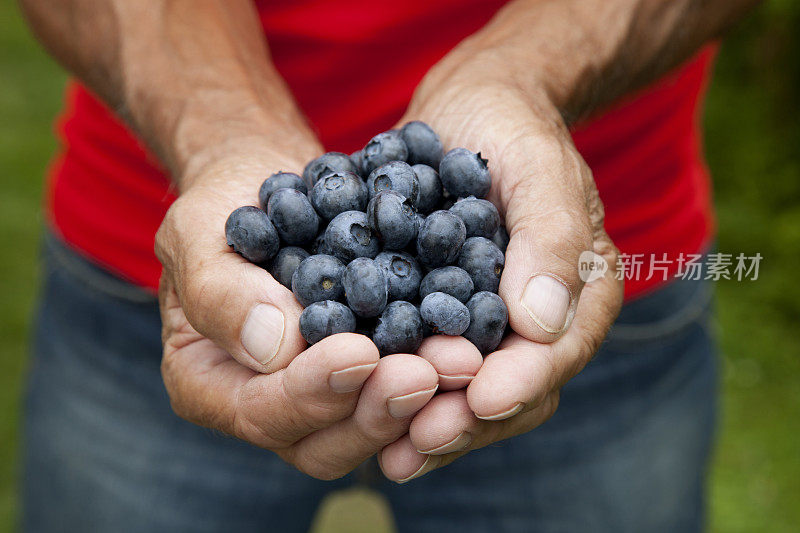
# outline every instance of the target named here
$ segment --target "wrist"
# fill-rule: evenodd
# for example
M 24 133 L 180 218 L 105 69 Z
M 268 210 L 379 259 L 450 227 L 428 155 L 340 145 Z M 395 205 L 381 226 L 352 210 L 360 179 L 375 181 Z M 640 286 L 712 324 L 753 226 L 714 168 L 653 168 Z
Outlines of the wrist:
M 205 146 L 187 155 L 175 178 L 180 193 L 184 194 L 191 189 L 202 188 L 216 189 L 224 195 L 228 189 L 232 192 L 242 186 L 252 194 L 269 175 L 280 171 L 293 172 L 301 175 L 306 162 L 319 155 L 323 150 L 317 139 L 309 132 L 288 127 L 276 128 L 271 131 L 255 131 L 251 133 L 236 132 L 216 143 Z

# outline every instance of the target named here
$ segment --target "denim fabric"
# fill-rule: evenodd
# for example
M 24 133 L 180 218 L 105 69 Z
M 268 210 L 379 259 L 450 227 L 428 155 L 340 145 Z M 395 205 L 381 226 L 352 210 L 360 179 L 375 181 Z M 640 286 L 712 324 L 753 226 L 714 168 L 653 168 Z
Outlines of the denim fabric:
M 44 284 L 37 319 L 25 408 L 22 528 L 28 532 L 205 532 L 306 531 L 321 499 L 332 490 L 365 483 L 388 496 L 399 531 L 523 532 L 689 532 L 702 530 L 704 480 L 714 433 L 716 385 L 715 346 L 710 326 L 712 288 L 704 281 L 678 281 L 627 305 L 595 359 L 564 388 L 557 415 L 535 431 L 471 453 L 447 467 L 400 486 L 376 476 L 374 460 L 340 481 L 322 482 L 303 476 L 270 453 L 182 420 L 173 414 L 160 377 L 160 321 L 155 298 L 94 266 L 50 237 L 45 248 Z

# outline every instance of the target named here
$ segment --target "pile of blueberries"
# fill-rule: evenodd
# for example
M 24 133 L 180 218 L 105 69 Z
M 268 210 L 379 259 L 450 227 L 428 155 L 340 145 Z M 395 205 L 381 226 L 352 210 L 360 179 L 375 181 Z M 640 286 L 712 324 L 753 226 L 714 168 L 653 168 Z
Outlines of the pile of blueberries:
M 456 148 L 444 154 L 440 138 L 427 124 L 416 121 L 373 137 L 363 149 L 350 155 L 330 151 L 307 164 L 302 175 L 281 171 L 267 178 L 259 189 L 260 207 L 246 206 L 234 210 L 226 221 L 225 231 L 228 245 L 251 262 L 267 268 L 278 282 L 291 289 L 304 309 L 299 321 L 301 334 L 311 344 L 336 333 L 355 332 L 370 336 L 382 353 L 415 353 L 425 336 L 437 334 L 465 336 L 484 354 L 494 350 L 503 338 L 508 320 L 508 308 L 497 294 L 508 238 L 495 205 L 484 199 L 492 182 L 486 159 L 464 148 Z

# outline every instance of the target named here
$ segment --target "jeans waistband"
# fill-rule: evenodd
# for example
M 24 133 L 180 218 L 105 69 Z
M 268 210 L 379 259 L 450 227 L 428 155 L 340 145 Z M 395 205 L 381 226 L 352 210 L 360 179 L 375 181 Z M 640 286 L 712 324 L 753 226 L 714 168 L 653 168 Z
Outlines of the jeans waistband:
M 149 304 L 157 303 L 157 296 L 143 288 L 118 277 L 65 243 L 62 239 L 48 231 L 44 237 L 44 252 L 46 268 L 58 268 L 68 273 L 90 289 L 111 297 L 134 303 Z

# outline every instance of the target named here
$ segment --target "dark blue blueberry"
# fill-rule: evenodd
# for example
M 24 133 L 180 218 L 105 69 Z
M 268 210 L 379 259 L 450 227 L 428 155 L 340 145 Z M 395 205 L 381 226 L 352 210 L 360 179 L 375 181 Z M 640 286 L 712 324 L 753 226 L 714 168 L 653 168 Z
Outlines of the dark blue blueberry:
M 297 247 L 285 247 L 279 251 L 274 259 L 270 268 L 270 272 L 274 278 L 280 283 L 291 290 L 292 277 L 302 261 L 309 257 L 310 254 L 304 249 Z
M 348 155 L 340 152 L 328 152 L 309 162 L 306 166 L 303 172 L 303 178 L 309 187 L 313 187 L 319 179 L 330 173 L 345 172 L 359 173 L 357 169 Z
M 404 125 L 400 132 L 402 138 L 408 149 L 408 162 L 414 164 L 423 164 L 438 168 L 443 155 L 443 146 L 439 137 L 430 126 L 420 121 L 413 121 Z
M 471 237 L 464 242 L 458 262 L 458 266 L 467 272 L 472 279 L 476 291 L 487 291 L 497 293 L 501 276 L 504 266 L 504 253 L 491 241 L 482 237 Z
M 358 150 L 350 154 L 349 158 L 357 170 L 357 174 L 362 177 L 365 178 L 367 175 L 364 170 L 363 152 L 362 150 Z
M 467 233 L 467 237 L 479 236 L 491 239 L 499 228 L 500 218 L 498 210 L 490 201 L 473 197 L 467 197 L 456 202 L 449 210 L 461 218 L 465 225 Z
M 389 300 L 413 300 L 417 297 L 422 277 L 422 270 L 418 262 L 410 254 L 403 252 L 394 252 L 384 251 L 377 255 L 374 261 L 383 268 L 389 287 Z
M 288 188 L 295 189 L 307 195 L 308 190 L 306 185 L 302 178 L 296 174 L 288 172 L 279 172 L 272 175 L 263 182 L 259 190 L 259 204 L 266 212 L 269 199 L 274 192 L 281 188 Z
M 466 238 L 466 228 L 460 218 L 448 211 L 435 211 L 426 217 L 418 233 L 417 243 L 418 259 L 425 265 L 431 268 L 443 266 L 453 263 L 457 260 L 460 250 Z
M 304 309 L 299 319 L 299 326 L 301 334 L 309 344 L 314 344 L 331 335 L 348 332 L 354 332 L 356 327 L 356 318 L 350 309 L 342 303 L 334 301 L 320 301 L 312 304 Z
M 378 319 L 372 338 L 381 355 L 386 355 L 396 353 L 402 353 L 415 354 L 423 340 L 423 326 L 420 314 L 414 305 L 405 301 L 396 301 L 389 304 Z
M 508 244 L 510 240 L 508 232 L 504 226 L 500 226 L 492 237 L 491 239 L 498 247 L 501 251 L 505 254 Z
M 367 209 L 367 220 L 375 235 L 382 240 L 385 249 L 394 250 L 402 249 L 415 239 L 419 228 L 416 214 L 409 199 L 394 191 L 386 190 L 381 192 L 369 201 Z
M 447 266 L 432 270 L 422 279 L 419 289 L 419 296 L 423 299 L 429 294 L 436 292 L 443 292 L 456 298 L 463 303 L 467 302 L 473 293 L 474 285 L 472 280 L 468 273 L 460 268 L 455 266 Z
M 416 207 L 418 211 L 426 214 L 438 208 L 443 198 L 443 191 L 440 179 L 438 174 L 432 167 L 422 164 L 417 164 L 411 167 L 418 179 L 419 185 L 419 197 Z
M 359 176 L 351 172 L 335 172 L 322 177 L 317 182 L 309 195 L 311 203 L 321 217 L 326 220 L 330 220 L 340 213 L 352 210 L 363 211 L 366 207 L 369 197 L 365 183 Z
M 248 260 L 256 264 L 263 263 L 275 256 L 278 251 L 280 243 L 276 229 L 264 211 L 254 206 L 243 206 L 233 211 L 226 220 L 225 229 L 227 244 Z
M 399 131 L 395 130 L 391 130 L 375 136 L 369 141 L 362 151 L 363 169 L 366 174 L 370 174 L 375 169 L 391 161 L 406 161 L 408 157 L 408 149 L 405 143 L 402 139 Z
M 351 310 L 357 315 L 363 317 L 374 317 L 380 315 L 386 306 L 388 299 L 388 284 L 382 268 L 371 259 L 364 257 L 352 260 L 346 267 L 342 279 L 346 301 Z
M 466 304 L 470 314 L 470 326 L 462 335 L 475 345 L 484 355 L 495 350 L 502 341 L 508 321 L 508 310 L 502 299 L 496 294 L 486 291 L 482 291 L 475 294 Z
M 313 241 L 317 234 L 319 226 L 319 217 L 305 194 L 295 189 L 283 188 L 274 192 L 269 199 L 267 212 L 270 218 L 283 242 L 289 245 L 304 245 Z
M 469 328 L 470 320 L 469 311 L 465 305 L 451 295 L 440 292 L 435 292 L 426 296 L 422 301 L 420 308 L 420 313 L 423 321 L 433 334 L 441 334 L 455 336 L 460 335 Z
M 412 167 L 401 161 L 392 161 L 374 170 L 369 176 L 367 180 L 367 186 L 369 193 L 371 199 L 384 190 L 392 190 L 402 195 L 410 200 L 414 206 L 419 199 L 419 181 Z
M 343 294 L 342 278 L 345 267 L 343 263 L 333 256 L 320 254 L 310 256 L 301 262 L 292 277 L 291 286 L 297 300 L 305 307 L 314 302 L 326 300 L 340 300 Z
M 311 253 L 313 255 L 320 254 L 333 255 L 327 244 L 325 240 L 325 229 L 320 234 L 319 233 L 310 247 Z
M 374 258 L 380 251 L 380 244 L 378 238 L 374 235 L 368 224 L 366 214 L 359 211 L 347 211 L 336 216 L 329 224 L 325 234 L 325 242 L 329 250 L 344 263 L 348 263 L 358 257 Z
M 491 177 L 487 165 L 487 160 L 482 158 L 480 153 L 476 154 L 464 148 L 456 148 L 446 153 L 439 166 L 440 178 L 445 189 L 454 196 L 465 198 L 472 195 L 478 198 L 483 198 L 488 194 L 491 184 Z

